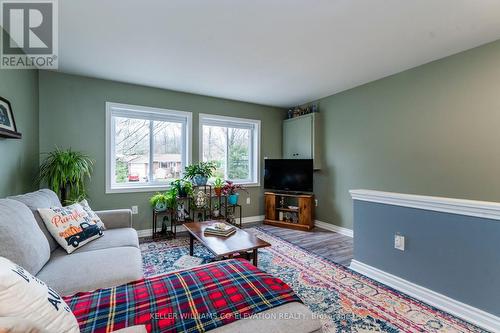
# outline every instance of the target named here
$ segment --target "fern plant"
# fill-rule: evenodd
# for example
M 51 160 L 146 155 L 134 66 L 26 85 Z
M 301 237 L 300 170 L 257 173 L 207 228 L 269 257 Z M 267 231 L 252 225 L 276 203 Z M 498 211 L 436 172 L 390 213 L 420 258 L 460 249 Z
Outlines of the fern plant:
M 64 150 L 57 148 L 54 152 L 47 153 L 47 157 L 40 166 L 39 172 L 38 181 L 47 183 L 48 187 L 56 193 L 64 204 L 72 203 L 83 199 L 87 196 L 85 184 L 86 178 L 90 179 L 94 163 L 93 160 L 83 153 L 74 151 L 70 149 Z

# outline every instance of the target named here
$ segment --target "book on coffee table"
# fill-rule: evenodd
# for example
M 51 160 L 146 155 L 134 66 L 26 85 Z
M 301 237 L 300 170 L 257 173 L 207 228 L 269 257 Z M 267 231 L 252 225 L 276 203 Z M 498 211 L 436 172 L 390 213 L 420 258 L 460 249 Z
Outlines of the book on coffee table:
M 224 236 L 226 237 L 236 232 L 236 228 L 233 226 L 228 225 L 221 223 L 220 223 L 215 226 L 212 226 L 205 228 L 204 232 L 209 235 L 213 235 Z

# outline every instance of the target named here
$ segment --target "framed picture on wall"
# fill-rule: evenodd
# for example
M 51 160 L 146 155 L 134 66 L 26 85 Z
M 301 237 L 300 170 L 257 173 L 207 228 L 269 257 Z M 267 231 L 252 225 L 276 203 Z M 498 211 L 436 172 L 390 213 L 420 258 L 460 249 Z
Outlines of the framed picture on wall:
M 11 138 L 15 138 L 20 139 L 22 134 L 18 132 L 17 129 L 11 105 L 7 99 L 0 97 L 0 137 Z

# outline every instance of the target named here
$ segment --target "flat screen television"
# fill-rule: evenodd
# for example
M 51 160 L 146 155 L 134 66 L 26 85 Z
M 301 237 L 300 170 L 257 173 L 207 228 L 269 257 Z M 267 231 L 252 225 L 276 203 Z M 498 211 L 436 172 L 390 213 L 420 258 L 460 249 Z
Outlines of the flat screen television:
M 264 188 L 270 190 L 292 192 L 313 192 L 313 159 L 265 159 L 264 176 Z

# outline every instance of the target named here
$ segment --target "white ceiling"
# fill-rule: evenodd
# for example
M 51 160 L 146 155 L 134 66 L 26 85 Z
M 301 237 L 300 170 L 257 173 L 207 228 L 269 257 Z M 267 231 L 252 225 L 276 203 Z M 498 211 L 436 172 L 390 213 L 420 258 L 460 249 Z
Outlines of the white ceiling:
M 405 70 L 500 38 L 500 0 L 233 0 L 59 0 L 60 71 L 193 93 L 285 107 L 301 104 Z

